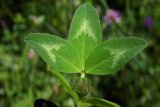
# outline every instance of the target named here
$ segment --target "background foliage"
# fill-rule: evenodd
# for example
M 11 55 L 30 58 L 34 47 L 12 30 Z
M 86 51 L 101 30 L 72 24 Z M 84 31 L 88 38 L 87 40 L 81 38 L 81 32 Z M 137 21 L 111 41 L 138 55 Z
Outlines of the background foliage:
M 36 98 L 44 98 L 57 103 L 61 106 L 71 107 L 74 104 L 71 98 L 65 91 L 58 80 L 49 72 L 48 68 L 35 52 L 24 43 L 23 38 L 31 32 L 42 32 L 60 35 L 63 39 L 67 37 L 68 31 L 73 14 L 79 5 L 86 2 L 85 0 L 15 0 L 17 1 L 9 0 L 1 0 L 0 3 L 0 106 L 3 107 L 23 107 L 21 106 L 29 107 L 33 106 L 33 103 Z M 97 76 L 87 75 L 93 82 L 92 96 L 98 96 L 117 103 L 125 107 L 160 107 L 160 82 L 159 78 L 160 64 L 160 19 L 160 8 L 159 10 L 160 0 L 142 0 L 138 1 L 132 0 L 88 0 L 87 2 L 91 3 L 97 10 L 100 17 L 103 31 L 104 39 L 125 36 L 133 36 L 142 38 L 148 41 L 149 45 L 143 52 L 133 59 L 120 71 L 116 75 Z M 120 15 L 120 22 L 109 24 L 104 19 L 107 9 L 113 9 L 119 11 Z M 65 74 L 69 81 L 77 75 Z M 145 24 L 150 16 L 150 24 Z

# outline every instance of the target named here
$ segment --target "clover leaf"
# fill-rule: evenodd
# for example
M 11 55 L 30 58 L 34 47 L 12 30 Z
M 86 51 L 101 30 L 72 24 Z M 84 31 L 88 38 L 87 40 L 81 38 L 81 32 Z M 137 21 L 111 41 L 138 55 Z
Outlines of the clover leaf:
M 114 73 L 119 70 L 132 58 L 139 53 L 146 47 L 147 43 L 142 39 L 134 37 L 126 37 L 114 39 L 107 40 L 103 42 L 102 41 L 102 32 L 99 19 L 95 9 L 90 5 L 88 4 L 82 4 L 77 10 L 72 20 L 71 26 L 69 32 L 69 36 L 67 40 L 65 40 L 57 36 L 49 34 L 43 33 L 34 33 L 28 34 L 30 35 L 25 38 L 25 42 L 29 44 L 32 48 L 34 48 L 47 64 L 51 66 L 55 71 L 67 73 L 80 73 L 82 72 L 90 74 L 101 75 L 110 74 Z

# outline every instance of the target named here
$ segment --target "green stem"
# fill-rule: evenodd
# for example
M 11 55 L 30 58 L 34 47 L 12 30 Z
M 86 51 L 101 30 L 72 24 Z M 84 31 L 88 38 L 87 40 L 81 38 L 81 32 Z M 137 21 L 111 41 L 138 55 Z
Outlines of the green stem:
M 105 8 L 106 9 L 110 8 L 109 7 L 105 0 L 100 0 L 100 1 Z
M 68 82 L 63 75 L 64 74 L 62 74 L 59 72 L 54 71 L 51 69 L 50 69 L 52 74 L 53 74 L 59 79 L 62 84 L 66 89 L 67 93 L 71 95 L 73 98 L 73 99 L 75 106 L 76 107 L 78 106 L 79 100 L 78 96 L 72 89 L 72 88 Z
M 29 49 L 28 45 L 25 45 L 24 48 L 22 55 L 22 56 L 19 61 L 19 67 L 22 71 L 24 65 L 26 61 L 26 57 L 28 53 L 28 49 Z

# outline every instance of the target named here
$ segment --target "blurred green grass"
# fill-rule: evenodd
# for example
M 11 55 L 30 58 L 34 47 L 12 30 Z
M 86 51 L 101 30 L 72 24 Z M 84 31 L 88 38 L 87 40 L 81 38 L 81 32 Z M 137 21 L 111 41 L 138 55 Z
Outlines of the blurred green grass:
M 61 36 L 62 38 L 66 38 L 68 33 L 69 28 L 72 17 L 77 7 L 81 4 L 86 2 L 86 0 L 37 0 L 39 1 L 33 0 L 1 0 L 0 3 L 0 107 L 32 107 L 35 99 L 38 98 L 44 98 L 55 102 L 61 106 L 71 107 L 73 102 L 71 98 L 65 91 L 58 80 L 49 72 L 45 63 L 41 60 L 37 54 L 24 43 L 23 38 L 31 32 L 42 32 L 49 33 Z M 122 105 L 122 107 L 160 107 L 160 80 L 159 76 L 160 68 L 160 7 L 159 9 L 160 1 L 158 0 L 143 0 L 139 1 L 131 0 L 88 0 L 87 2 L 91 3 L 97 10 L 101 21 L 103 31 L 104 39 L 125 36 L 135 36 L 140 37 L 148 41 L 149 45 L 144 51 L 135 58 L 120 71 L 116 75 L 98 76 L 89 76 L 92 81 L 96 81 L 92 85 L 94 86 L 92 94 L 94 96 L 99 96 Z M 107 9 L 114 9 L 119 11 L 121 19 L 120 23 L 109 26 L 106 23 L 103 18 Z M 153 23 L 150 27 L 145 26 L 144 22 L 148 17 L 152 17 Z M 69 80 L 76 75 L 70 75 L 68 79 Z M 67 78 L 70 74 L 66 74 Z

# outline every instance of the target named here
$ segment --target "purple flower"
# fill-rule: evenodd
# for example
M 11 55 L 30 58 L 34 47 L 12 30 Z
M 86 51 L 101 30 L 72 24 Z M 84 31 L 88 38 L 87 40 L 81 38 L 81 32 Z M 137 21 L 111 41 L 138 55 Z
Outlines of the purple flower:
M 149 16 L 145 19 L 144 24 L 144 26 L 148 28 L 151 28 L 153 25 L 153 18 L 150 16 Z
M 104 15 L 104 20 L 107 24 L 111 25 L 113 23 L 119 23 L 120 21 L 120 15 L 119 11 L 111 9 L 108 9 L 106 12 L 105 17 Z

